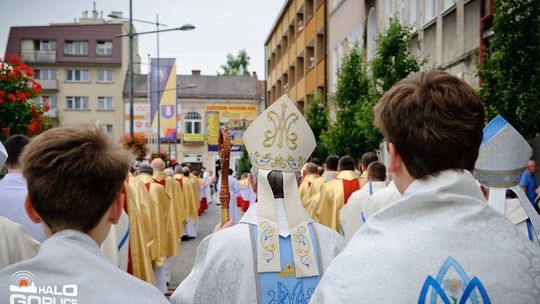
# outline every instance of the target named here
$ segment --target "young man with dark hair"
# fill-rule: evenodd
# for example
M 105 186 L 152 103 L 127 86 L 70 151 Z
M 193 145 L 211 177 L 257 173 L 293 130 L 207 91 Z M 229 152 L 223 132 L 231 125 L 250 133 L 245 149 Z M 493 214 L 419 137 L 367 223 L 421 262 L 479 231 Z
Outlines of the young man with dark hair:
M 320 194 L 320 198 L 317 207 L 318 222 L 333 229 L 337 232 L 340 233 L 339 215 L 341 209 L 347 202 L 352 193 L 360 189 L 362 185 L 355 171 L 355 164 L 353 159 L 347 155 L 339 159 L 338 166 L 339 173 L 335 180 L 326 183 L 322 188 Z
M 92 125 L 75 125 L 54 128 L 38 136 L 26 147 L 21 159 L 23 173 L 28 183 L 28 195 L 25 204 L 29 217 L 36 223 L 43 221 L 47 238 L 35 258 L 17 263 L 0 271 L 0 303 L 9 303 L 37 299 L 41 302 L 70 303 L 167 303 L 166 299 L 157 289 L 117 268 L 104 257 L 99 247 L 107 235 L 112 224 L 117 223 L 123 210 L 124 196 L 121 191 L 131 163 L 129 152 L 113 140 L 109 135 Z M 53 287 L 56 292 L 46 292 Z
M 363 218 L 365 218 L 364 209 L 368 203 L 370 197 L 381 190 L 386 189 L 386 168 L 382 163 L 375 161 L 369 164 L 364 172 L 367 172 L 367 179 L 366 184 L 363 184 L 362 188 L 352 193 L 347 203 L 340 211 L 340 230 L 346 242 L 348 242 L 364 222 Z
M 326 182 L 330 181 L 334 179 L 335 179 L 338 174 L 338 163 L 339 159 L 336 155 L 331 155 L 326 158 L 323 167 L 324 165 L 324 172 L 322 176 L 324 177 L 325 181 Z
M 387 140 L 390 159 L 389 170 L 397 188 L 403 195 L 402 199 L 374 214 L 354 236 L 347 247 L 328 269 L 310 303 L 347 303 L 361 301 L 367 303 L 433 303 L 437 302 L 452 303 L 480 302 L 485 303 L 536 303 L 540 292 L 540 285 L 534 283 L 540 281 L 540 268 L 534 266 L 540 254 L 540 248 L 522 236 L 515 227 L 487 204 L 471 172 L 478 156 L 484 122 L 484 105 L 473 89 L 461 79 L 441 71 L 418 72 L 399 82 L 386 92 L 374 108 L 375 122 Z
M 378 161 L 378 159 L 377 155 L 373 152 L 367 152 L 362 155 L 360 163 L 360 169 L 361 173 L 360 180 L 363 186 L 367 183 L 368 178 L 367 173 L 367 169 L 369 165 L 373 162 Z
M 27 183 L 22 173 L 20 157 L 25 147 L 30 141 L 25 135 L 12 135 L 4 143 L 8 156 L 5 164 L 8 170 L 8 174 L 0 181 L 0 215 L 25 227 L 32 236 L 39 242 L 43 242 L 45 238 L 42 224 L 33 223 L 26 213 L 24 207 L 24 202 L 28 192 L 27 187 Z

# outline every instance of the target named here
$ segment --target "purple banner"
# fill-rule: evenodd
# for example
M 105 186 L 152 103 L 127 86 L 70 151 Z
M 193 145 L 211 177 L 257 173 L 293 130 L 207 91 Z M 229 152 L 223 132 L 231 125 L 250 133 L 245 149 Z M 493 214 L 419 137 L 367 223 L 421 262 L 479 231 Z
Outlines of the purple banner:
M 173 67 L 175 63 L 175 59 L 167 58 L 159 58 L 159 71 L 158 68 L 158 60 L 152 57 L 151 62 L 150 76 L 149 83 L 150 104 L 151 124 L 156 119 L 156 115 L 159 103 L 158 96 L 162 96 L 165 89 L 166 84 L 168 80 Z

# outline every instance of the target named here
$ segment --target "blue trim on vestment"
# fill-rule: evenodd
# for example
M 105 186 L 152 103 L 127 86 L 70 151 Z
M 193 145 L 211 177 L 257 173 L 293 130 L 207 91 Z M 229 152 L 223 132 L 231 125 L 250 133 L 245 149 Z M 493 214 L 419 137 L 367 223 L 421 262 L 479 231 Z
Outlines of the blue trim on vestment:
M 482 146 L 490 140 L 504 128 L 509 123 L 500 115 L 498 115 L 486 125 L 483 130 L 483 138 L 481 144 Z
M 528 237 L 530 241 L 534 241 L 534 233 L 531 221 L 529 220 L 531 219 L 527 219 L 526 221 L 527 225 Z
M 130 227 L 129 223 L 125 233 L 120 242 L 118 245 L 117 249 L 119 252 L 127 241 L 129 237 Z

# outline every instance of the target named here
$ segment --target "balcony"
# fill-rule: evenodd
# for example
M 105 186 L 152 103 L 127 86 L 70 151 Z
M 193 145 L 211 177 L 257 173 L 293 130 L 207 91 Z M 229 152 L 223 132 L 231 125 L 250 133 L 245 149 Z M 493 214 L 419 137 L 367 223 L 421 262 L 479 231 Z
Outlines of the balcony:
M 51 80 L 47 79 L 48 80 L 42 80 L 36 79 L 41 85 L 43 91 L 58 91 L 58 81 L 55 79 Z
M 21 50 L 21 59 L 27 63 L 54 63 L 56 60 L 56 51 L 51 51 L 31 50 Z

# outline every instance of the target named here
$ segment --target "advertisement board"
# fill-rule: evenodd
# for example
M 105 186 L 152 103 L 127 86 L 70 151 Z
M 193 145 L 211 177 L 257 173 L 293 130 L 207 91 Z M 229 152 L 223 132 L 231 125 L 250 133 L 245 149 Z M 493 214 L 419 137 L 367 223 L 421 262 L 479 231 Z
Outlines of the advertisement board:
M 223 125 L 227 126 L 230 133 L 232 146 L 230 151 L 240 151 L 240 149 L 243 144 L 242 139 L 242 135 L 249 125 L 258 115 L 258 104 L 208 104 L 205 106 L 206 120 L 206 135 L 209 151 L 218 151 L 218 137 L 219 127 Z

